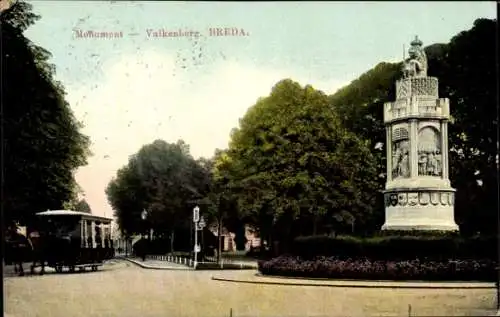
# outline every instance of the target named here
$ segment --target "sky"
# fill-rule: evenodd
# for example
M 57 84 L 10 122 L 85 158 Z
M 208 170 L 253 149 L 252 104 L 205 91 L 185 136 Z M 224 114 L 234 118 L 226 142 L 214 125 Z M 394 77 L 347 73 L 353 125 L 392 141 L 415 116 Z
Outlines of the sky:
M 66 88 L 67 98 L 77 119 L 85 125 L 82 132 L 90 137 L 92 154 L 86 166 L 80 168 L 75 175 L 94 214 L 110 217 L 114 214 L 105 196 L 105 188 L 118 169 L 127 164 L 129 156 L 138 151 L 142 145 L 161 139 L 172 142 L 182 139 L 189 144 L 194 157 L 212 157 L 215 148 L 227 148 L 231 129 L 238 127 L 238 121 L 259 97 L 267 96 L 278 81 L 288 78 L 331 94 L 381 62 L 397 62 L 403 59 L 403 50 L 417 34 L 425 45 L 448 42 L 457 33 L 471 28 L 476 18 L 496 18 L 496 2 L 238 2 L 70 1 L 31 1 L 33 11 L 42 17 L 24 33 L 31 40 L 52 53 L 51 61 L 56 67 L 56 77 Z M 154 37 L 153 33 L 178 31 L 199 33 L 198 37 Z M 110 38 L 78 37 L 87 31 L 121 33 L 121 37 Z M 211 36 L 210 28 L 234 28 L 238 36 Z

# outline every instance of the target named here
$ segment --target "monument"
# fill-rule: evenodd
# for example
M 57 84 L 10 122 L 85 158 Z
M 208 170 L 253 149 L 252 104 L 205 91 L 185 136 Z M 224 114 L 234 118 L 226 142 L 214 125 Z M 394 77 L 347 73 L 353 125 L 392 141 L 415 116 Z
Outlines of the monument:
M 381 230 L 430 230 L 457 231 L 458 227 L 454 219 L 454 209 L 455 189 L 451 188 L 448 171 L 448 121 L 450 117 L 449 98 L 439 98 L 437 78 L 427 76 L 427 58 L 421 42 L 416 36 L 409 49 L 409 58 L 404 61 L 403 78 L 396 82 L 396 100 L 384 104 L 384 123 L 386 127 L 387 179 L 384 195 L 385 205 L 385 223 Z

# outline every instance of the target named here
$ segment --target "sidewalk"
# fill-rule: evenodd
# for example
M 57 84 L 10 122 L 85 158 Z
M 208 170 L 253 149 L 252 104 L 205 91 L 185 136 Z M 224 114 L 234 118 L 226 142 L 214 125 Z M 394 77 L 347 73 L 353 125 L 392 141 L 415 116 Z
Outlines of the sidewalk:
M 378 281 L 356 280 L 343 280 L 307 279 L 269 276 L 265 276 L 258 273 L 248 272 L 228 273 L 224 273 L 224 275 L 213 275 L 211 280 L 256 284 L 278 285 L 291 286 L 305 286 L 328 287 L 372 288 L 397 288 L 420 289 L 496 289 L 495 283 L 483 282 L 436 282 L 414 281 Z
M 146 269 L 169 270 L 192 270 L 194 269 L 185 265 L 169 262 L 168 261 L 158 260 L 146 259 L 146 261 L 141 261 L 143 260 L 139 258 L 127 257 L 120 257 L 123 259 L 133 263 L 141 267 Z

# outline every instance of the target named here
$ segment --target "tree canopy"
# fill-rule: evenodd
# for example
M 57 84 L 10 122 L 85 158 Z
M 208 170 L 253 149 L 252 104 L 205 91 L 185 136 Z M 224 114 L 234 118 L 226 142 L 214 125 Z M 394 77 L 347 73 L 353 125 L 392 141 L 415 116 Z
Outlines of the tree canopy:
M 81 124 L 75 118 L 66 100 L 63 85 L 54 79 L 55 68 L 49 61 L 51 55 L 47 50 L 35 45 L 23 35 L 23 31 L 33 24 L 39 17 L 31 12 L 31 4 L 19 1 L 0 14 L 2 38 L 2 75 L 9 80 L 3 81 L 3 171 L 4 175 L 3 192 L 4 216 L 6 221 L 29 222 L 34 213 L 49 209 L 61 209 L 64 203 L 75 198 L 77 186 L 73 174 L 77 168 L 87 163 L 86 159 L 89 154 L 89 138 L 80 132 Z
M 92 213 L 90 205 L 89 205 L 85 199 L 80 199 L 77 203 L 74 209 L 75 209 L 75 211 L 85 212 L 88 213 Z
M 106 191 L 109 201 L 114 210 L 122 231 L 129 234 L 136 234 L 143 233 L 146 225 L 154 230 L 159 235 L 168 233 L 172 234 L 176 229 L 189 227 L 192 207 L 194 207 L 196 200 L 205 197 L 208 193 L 208 181 L 207 170 L 205 166 L 206 162 L 202 160 L 195 160 L 190 153 L 189 146 L 181 140 L 176 143 L 171 144 L 161 140 L 157 140 L 152 143 L 145 145 L 135 154 L 131 156 L 127 165 L 118 171 L 117 176 L 109 184 Z M 147 218 L 145 225 L 141 218 L 142 210 L 147 210 Z
M 450 178 L 458 193 L 455 206 L 457 220 L 461 226 L 461 230 L 473 233 L 477 231 L 495 233 L 498 229 L 497 215 L 498 211 L 498 104 L 497 93 L 498 87 L 496 67 L 498 60 L 498 51 L 496 47 L 497 35 L 497 20 L 477 19 L 470 30 L 460 32 L 447 44 L 442 46 L 440 54 L 430 61 L 429 70 L 431 76 L 439 77 L 441 96 L 449 98 L 453 120 L 449 126 L 450 162 Z
M 367 189 L 376 185 L 374 182 L 376 178 L 372 155 L 366 143 L 343 127 L 339 118 L 330 105 L 325 94 L 309 86 L 302 87 L 291 80 L 283 80 L 276 84 L 268 97 L 259 99 L 240 121 L 240 127 L 233 132 L 228 152 L 228 165 L 233 191 L 237 197 L 241 216 L 247 218 L 268 234 L 273 230 L 281 228 L 295 230 L 295 234 L 325 231 L 328 227 L 340 230 L 355 220 L 363 224 L 363 214 L 371 212 L 375 196 Z M 282 232 L 282 236 L 288 236 L 292 231 Z

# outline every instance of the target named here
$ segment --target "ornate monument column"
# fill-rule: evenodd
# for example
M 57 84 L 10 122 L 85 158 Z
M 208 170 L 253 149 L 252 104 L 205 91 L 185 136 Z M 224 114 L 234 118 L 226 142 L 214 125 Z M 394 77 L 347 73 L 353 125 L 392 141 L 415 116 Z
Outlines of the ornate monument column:
M 436 230 L 457 231 L 458 227 L 454 219 L 454 207 L 455 189 L 451 188 L 448 176 L 448 143 L 447 126 L 449 118 L 449 100 L 445 98 L 439 98 L 437 78 L 427 76 L 427 59 L 421 41 L 416 37 L 409 50 L 409 58 L 404 61 L 403 78 L 396 82 L 396 101 L 384 104 L 384 122 L 386 126 L 387 164 L 387 181 L 384 193 L 385 205 L 385 223 L 381 230 Z

